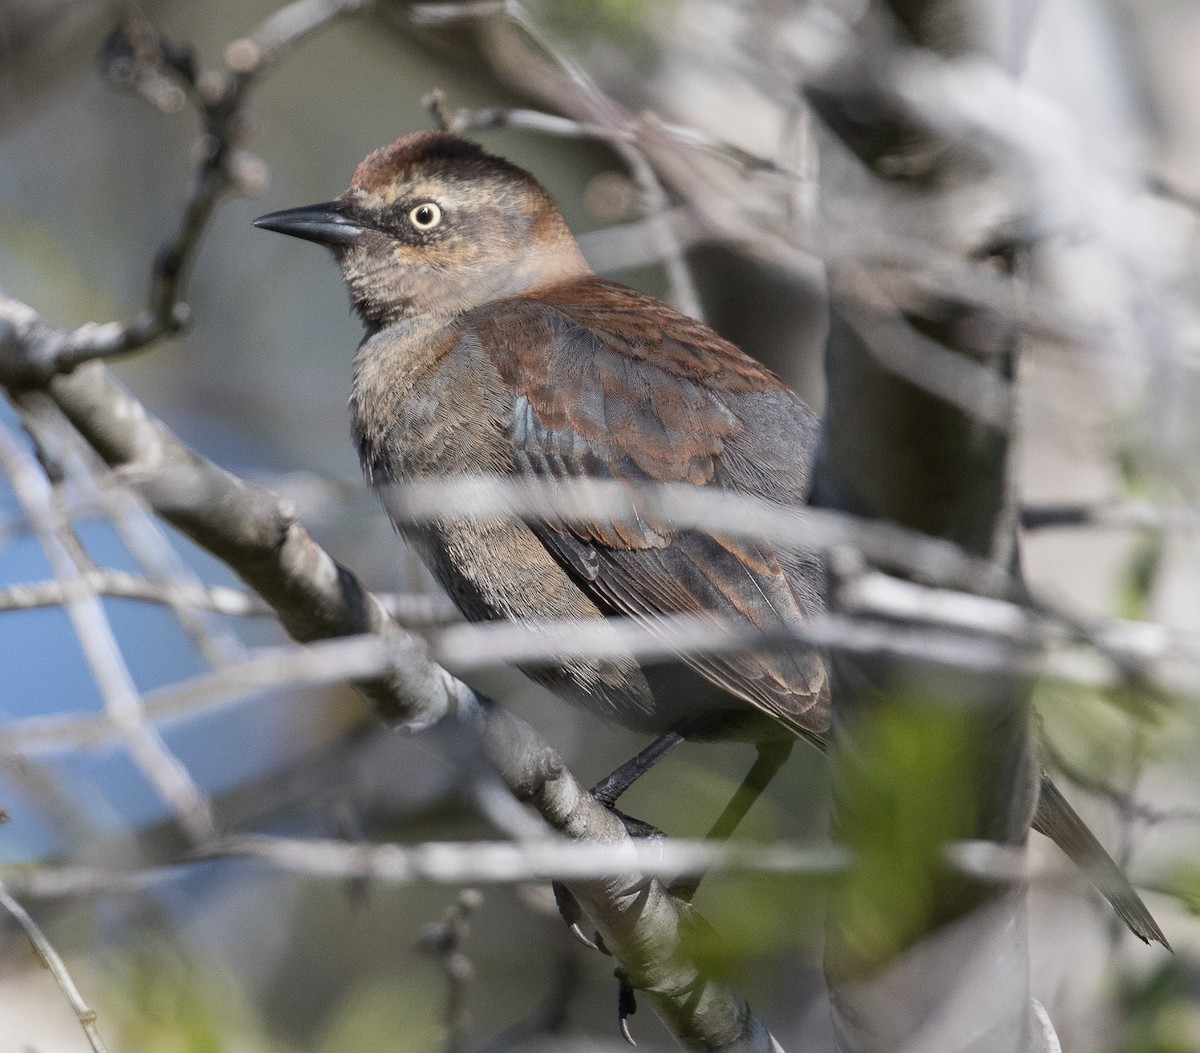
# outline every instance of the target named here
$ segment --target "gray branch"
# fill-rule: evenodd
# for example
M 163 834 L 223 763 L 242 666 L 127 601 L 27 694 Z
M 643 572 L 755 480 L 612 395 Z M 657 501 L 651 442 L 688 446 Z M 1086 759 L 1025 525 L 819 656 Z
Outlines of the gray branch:
M 89 1006 L 82 996 L 61 957 L 33 919 L 0 882 L 0 903 L 23 929 L 39 957 L 67 999 L 94 1053 L 107 1053 L 107 1047 L 100 1034 L 97 1022 L 97 1014 Z
M 383 718 L 416 730 L 447 718 L 459 720 L 517 798 L 533 806 L 555 831 L 575 839 L 615 847 L 630 840 L 621 823 L 573 779 L 556 753 L 523 722 L 496 706 L 429 659 L 425 642 L 400 628 L 380 601 L 350 571 L 333 560 L 297 522 L 291 509 L 269 492 L 242 481 L 186 447 L 113 380 L 99 363 L 88 363 L 69 374 L 54 376 L 43 390 L 117 475 L 160 515 L 228 565 L 275 610 L 288 633 L 301 642 L 348 636 L 370 636 L 382 642 L 390 664 L 385 672 L 357 682 Z M 691 908 L 674 900 L 656 880 L 626 876 L 571 885 L 637 988 L 646 992 L 663 1018 L 689 1049 L 771 1050 L 770 1035 L 738 994 L 704 976 L 680 951 L 695 920 Z M 27 308 L 10 300 L 0 302 L 0 317 L 10 318 L 9 351 L 19 353 L 21 340 L 55 339 L 54 329 Z

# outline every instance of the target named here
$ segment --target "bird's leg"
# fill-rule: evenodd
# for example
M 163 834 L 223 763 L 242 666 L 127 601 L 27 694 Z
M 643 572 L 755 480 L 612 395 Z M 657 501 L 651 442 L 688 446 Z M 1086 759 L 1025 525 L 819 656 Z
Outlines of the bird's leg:
M 657 837 L 660 832 L 651 825 L 624 814 L 615 808 L 615 803 L 620 796 L 674 747 L 684 740 L 684 733 L 690 722 L 685 722 L 662 735 L 635 756 L 594 785 L 590 791 L 593 798 L 620 818 L 630 835 L 636 837 Z M 594 949 L 604 949 L 597 933 L 596 940 L 589 939 L 582 931 L 581 923 L 585 915 L 573 894 L 560 881 L 551 881 L 552 889 L 560 915 L 570 930 L 584 945 Z
M 706 839 L 723 841 L 730 837 L 757 799 L 766 788 L 786 761 L 794 743 L 790 740 L 759 744 L 756 760 L 731 799 L 706 835 Z M 669 891 L 677 898 L 690 902 L 699 887 L 703 874 L 694 877 L 680 878 L 671 884 Z
M 674 747 L 683 741 L 682 724 L 662 735 L 631 759 L 623 764 L 593 786 L 589 792 L 597 802 L 611 809 L 622 794 Z

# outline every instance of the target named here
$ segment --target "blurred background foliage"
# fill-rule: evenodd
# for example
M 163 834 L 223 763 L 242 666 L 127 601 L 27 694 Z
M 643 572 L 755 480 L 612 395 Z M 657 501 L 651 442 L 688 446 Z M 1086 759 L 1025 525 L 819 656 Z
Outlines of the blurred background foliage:
M 333 263 L 249 226 L 259 213 L 334 197 L 366 151 L 431 123 L 421 97 L 441 87 L 451 107 L 527 104 L 494 76 L 467 28 L 408 28 L 402 5 L 386 5 L 379 17 L 337 23 L 307 42 L 255 90 L 249 148 L 266 162 L 270 182 L 258 199 L 228 201 L 208 233 L 188 295 L 196 322 L 186 334 L 113 368 L 184 440 L 229 469 L 290 493 L 319 542 L 381 592 L 430 587 L 360 483 L 345 414 L 350 359 L 360 334 Z M 415 950 L 420 930 L 455 901 L 454 888 L 319 883 L 226 861 L 159 875 L 137 891 L 60 902 L 37 913 L 91 997 L 113 1049 L 204 1053 L 443 1049 L 447 985 L 435 962 Z M 103 83 L 95 57 L 120 11 L 98 0 L 8 0 L 0 5 L 0 284 L 61 325 L 132 316 L 142 304 L 153 249 L 173 227 L 187 193 L 197 128 L 192 112 L 163 113 Z M 344 689 L 275 691 L 165 729 L 167 742 L 217 802 L 223 827 L 403 841 L 491 836 L 457 784 L 453 745 L 437 732 L 414 738 L 378 729 L 355 694 Z M 1034 891 L 1037 988 L 1069 1048 L 1154 1053 L 1200 1048 L 1198 928 L 1163 895 L 1150 902 L 1180 951 L 1169 963 L 1122 942 L 1107 915 L 1072 882 Z M 1082 15 L 1075 0 L 1052 0 L 1029 67 L 1069 107 L 1098 82 L 1053 44 L 1055 24 L 1085 25 L 1131 72 L 1103 84 L 1166 176 L 1200 188 L 1200 119 L 1196 118 L 1200 9 L 1181 0 L 1116 4 Z M 471 1049 L 521 1023 L 557 991 L 570 1016 L 558 1038 L 520 1048 L 618 1049 L 611 961 L 568 942 L 544 889 L 487 888 L 469 935 Z M 181 844 L 158 801 L 121 750 L 109 739 L 88 749 L 0 759 L 0 793 L 13 822 L 0 829 L 0 863 L 158 858 Z M 740 985 L 790 1049 L 828 1045 L 820 982 L 823 882 L 775 877 L 710 877 L 697 903 L 711 923 L 695 949 L 709 967 Z M 770 117 L 731 126 L 693 85 L 702 61 L 685 68 L 667 43 L 723 24 L 722 5 L 681 0 L 544 0 L 533 8 L 540 24 L 628 104 L 751 138 Z M 1037 695 L 1052 753 L 1082 776 L 1172 809 L 1197 807 L 1195 709 L 1047 687 Z M 1200 563 L 1189 539 L 1050 533 L 1032 538 L 1023 550 L 1029 577 L 1089 611 L 1199 628 Z M 721 246 L 688 253 L 710 322 L 821 406 L 819 359 L 825 321 L 819 272 L 782 271 Z M 1073 434 L 1027 439 L 1021 485 L 1029 499 L 1093 499 L 1144 487 L 1144 460 L 1121 471 L 1107 423 L 1128 406 L 1088 364 L 1051 356 L 1033 361 L 1025 382 L 1079 405 Z M 96 710 L 100 703 L 62 609 L 0 617 L 0 719 Z M 618 158 L 604 146 L 512 130 L 479 135 L 486 145 L 535 172 L 557 197 L 573 229 L 584 235 L 618 219 L 628 182 Z M 688 745 L 623 799 L 621 807 L 675 835 L 701 835 L 752 759 L 747 747 Z M 16 931 L 0 926 L 0 1053 L 82 1051 L 83 1036 Z M 533 722 L 583 779 L 600 776 L 644 743 L 562 705 L 512 672 L 473 679 Z M 1146 823 L 1145 816 L 1080 805 L 1105 842 L 1137 854 L 1136 875 L 1200 902 L 1200 863 L 1179 865 L 1181 838 L 1196 861 L 1196 822 Z M 200 655 L 167 613 L 128 601 L 104 602 L 144 692 L 200 672 Z M 799 749 L 741 832 L 754 840 L 822 838 L 827 787 L 820 759 Z M 144 3 L 167 38 L 193 47 L 203 67 L 280 5 L 274 0 Z M 881 744 L 896 778 L 929 781 L 930 800 L 953 804 L 954 783 L 916 758 L 937 725 L 894 730 Z M 11 494 L 0 490 L 0 585 L 50 576 L 34 542 L 4 524 L 17 513 Z M 912 832 L 904 817 L 878 815 L 879 887 L 863 893 L 899 913 L 926 910 L 889 868 L 888 839 Z M 80 535 L 97 564 L 133 568 L 126 546 L 106 522 L 85 519 Z M 180 537 L 172 540 L 204 581 L 230 583 L 230 573 Z M 632 1023 L 642 1048 L 667 1048 L 663 1031 L 645 1010 Z M 283 639 L 272 621 L 230 622 L 246 643 Z M 659 296 L 667 290 L 659 267 L 614 275 Z M 313 477 L 345 484 L 333 501 Z

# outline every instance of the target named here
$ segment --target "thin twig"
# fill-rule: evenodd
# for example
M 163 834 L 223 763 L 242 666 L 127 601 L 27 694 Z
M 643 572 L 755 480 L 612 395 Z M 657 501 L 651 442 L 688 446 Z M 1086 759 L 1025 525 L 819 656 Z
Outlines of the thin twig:
M 1034 530 L 1087 527 L 1146 530 L 1192 532 L 1200 528 L 1200 512 L 1188 506 L 1119 499 L 1107 501 L 1028 505 L 1022 508 L 1020 515 L 1021 526 L 1027 530 Z
M 193 841 L 200 844 L 217 836 L 210 804 L 142 711 L 140 698 L 107 617 L 97 596 L 88 590 L 86 581 L 63 536 L 49 484 L 30 454 L 7 428 L 0 427 L 0 464 L 9 476 L 14 492 L 32 522 L 42 548 L 56 576 L 66 591 L 66 609 L 102 698 L 107 718 L 118 728 L 136 764 L 155 787 Z
M 7 386 L 37 386 L 56 374 L 70 371 L 88 361 L 125 355 L 180 332 L 190 323 L 190 311 L 186 303 L 187 279 L 205 232 L 220 202 L 231 192 L 251 193 L 265 182 L 264 166 L 240 154 L 238 147 L 244 135 L 244 101 L 253 84 L 297 43 L 334 19 L 363 10 L 370 0 L 297 0 L 266 19 L 256 31 L 228 46 L 224 69 L 190 76 L 188 97 L 199 110 L 203 128 L 199 142 L 201 157 L 192 179 L 192 188 L 175 233 L 158 251 L 152 264 L 147 307 L 130 322 L 89 323 L 57 337 L 16 341 L 22 352 L 16 357 L 3 329 L 6 320 L 0 310 L 0 365 L 8 375 Z
M 357 880 L 397 886 L 425 883 L 444 885 L 510 885 L 559 879 L 570 882 L 593 882 L 618 873 L 669 882 L 702 874 L 777 874 L 821 882 L 835 880 L 851 871 L 850 850 L 833 844 L 665 839 L 625 839 L 609 844 L 546 836 L 518 841 L 434 841 L 408 845 L 254 834 L 225 838 L 161 867 L 122 871 L 88 866 L 8 867 L 3 880 L 22 895 L 42 899 L 76 898 L 83 895 L 135 891 L 182 874 L 186 869 L 217 859 L 253 860 L 279 871 L 334 882 Z M 991 841 L 948 842 L 942 850 L 948 866 L 997 882 L 1077 883 L 1079 873 L 1058 851 L 1031 853 L 1023 846 L 1004 846 Z
M 114 480 L 114 485 L 102 486 L 98 480 L 110 475 L 94 451 L 81 440 L 50 399 L 34 391 L 22 397 L 23 423 L 39 441 L 51 436 L 64 450 L 60 459 L 73 492 L 84 494 L 110 518 L 124 545 L 153 581 L 164 586 L 164 601 L 201 656 L 212 666 L 240 657 L 244 649 L 237 637 L 225 626 L 210 616 L 206 606 L 195 607 L 181 601 L 184 590 L 203 591 L 199 577 L 184 561 L 165 536 L 163 529 L 150 510 L 129 487 Z M 85 579 L 98 568 L 81 567 Z
M 467 1036 L 470 1020 L 467 1008 L 467 995 L 475 970 L 463 947 L 470 933 L 469 919 L 482 905 L 482 897 L 477 889 L 468 888 L 460 891 L 455 901 L 445 912 L 441 921 L 424 926 L 418 938 L 418 948 L 433 956 L 447 981 L 446 1007 L 444 1012 L 447 1053 L 459 1053 L 466 1048 Z
M 0 882 L 0 902 L 24 930 L 39 957 L 50 972 L 69 1003 L 94 1053 L 107 1053 L 107 1048 L 99 1032 L 96 1012 L 90 1008 L 79 991 L 61 957 L 32 918 L 12 896 L 2 882 Z
M 152 580 L 125 572 L 104 568 L 87 570 L 82 576 L 89 589 L 98 595 L 110 598 L 134 600 L 177 608 L 202 609 L 218 615 L 249 617 L 274 617 L 276 612 L 258 596 L 246 589 L 183 581 Z M 430 593 L 378 593 L 382 605 L 400 624 L 411 627 L 437 625 L 459 620 L 461 616 L 448 598 Z M 0 613 L 60 606 L 66 602 L 67 591 L 58 580 L 48 580 L 0 588 Z
M 108 569 L 93 569 L 82 573 L 81 578 L 89 590 L 106 597 L 135 600 L 175 607 L 180 605 L 207 610 L 219 614 L 241 616 L 272 614 L 269 606 L 249 592 L 237 588 L 151 580 L 124 572 Z M 11 586 L 0 590 L 0 612 L 34 609 L 65 605 L 69 590 L 58 579 Z
M 671 522 L 674 529 L 699 529 L 724 535 L 768 542 L 787 552 L 828 553 L 848 546 L 858 550 L 872 566 L 903 572 L 927 583 L 1016 601 L 1026 596 L 1007 570 L 952 543 L 893 524 L 824 509 L 794 507 L 740 493 L 683 484 L 632 485 L 609 480 L 582 478 L 563 480 L 478 475 L 426 480 L 380 489 L 392 518 L 404 523 L 432 522 L 448 514 L 536 521 L 551 518 L 568 524 L 615 520 Z

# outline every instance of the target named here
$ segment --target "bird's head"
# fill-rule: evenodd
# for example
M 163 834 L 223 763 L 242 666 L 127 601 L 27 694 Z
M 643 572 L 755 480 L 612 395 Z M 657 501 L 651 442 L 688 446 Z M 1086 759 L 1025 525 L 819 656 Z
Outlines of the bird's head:
M 355 309 L 369 326 L 382 326 L 406 317 L 451 316 L 493 300 L 589 272 L 552 196 L 526 171 L 458 136 L 441 132 L 420 132 L 405 136 L 367 156 L 359 165 L 347 190 L 331 202 L 268 214 L 254 222 L 258 226 L 322 244 L 332 249 L 343 268 Z

